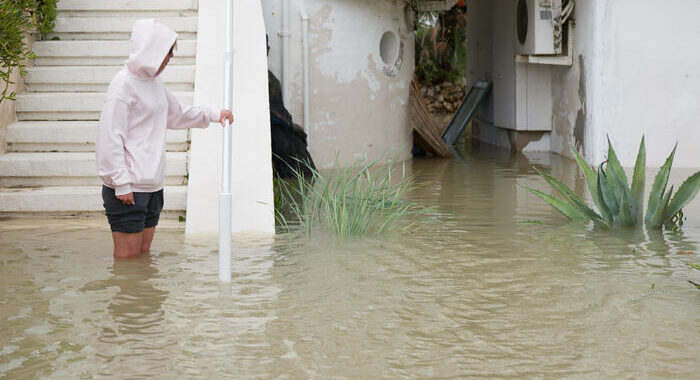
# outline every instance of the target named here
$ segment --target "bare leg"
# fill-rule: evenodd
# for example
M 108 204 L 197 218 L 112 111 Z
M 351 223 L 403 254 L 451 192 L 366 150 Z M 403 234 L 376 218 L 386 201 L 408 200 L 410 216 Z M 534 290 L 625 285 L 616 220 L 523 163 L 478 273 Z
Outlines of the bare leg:
M 145 252 L 150 251 L 152 241 L 154 237 L 155 231 L 155 227 L 150 227 L 152 228 L 146 228 L 143 232 L 141 244 L 141 252 Z
M 112 232 L 114 244 L 114 259 L 133 259 L 138 258 L 141 252 L 141 248 L 143 232 L 138 233 L 134 233 Z

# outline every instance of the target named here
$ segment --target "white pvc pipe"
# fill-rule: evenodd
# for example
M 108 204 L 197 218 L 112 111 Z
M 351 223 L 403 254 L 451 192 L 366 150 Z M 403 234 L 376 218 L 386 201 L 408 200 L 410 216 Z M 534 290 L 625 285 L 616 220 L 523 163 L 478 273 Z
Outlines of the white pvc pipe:
M 232 126 L 226 121 L 223 129 L 222 186 L 220 197 L 219 224 L 219 280 L 222 282 L 231 282 L 231 251 L 232 217 L 231 173 L 232 155 Z M 226 29 L 224 69 L 224 108 L 231 110 L 233 107 L 233 0 L 226 0 Z
M 300 9 L 300 15 L 302 22 L 302 55 L 303 77 L 303 123 L 304 131 L 307 136 L 307 147 L 310 146 L 310 95 L 309 72 L 309 15 L 304 11 Z
M 288 92 L 287 94 L 289 71 L 288 65 L 289 59 L 289 40 L 290 36 L 289 27 L 289 0 L 282 0 L 281 25 L 281 30 L 279 34 L 281 38 L 281 75 L 280 75 L 282 90 L 283 102 L 288 102 Z

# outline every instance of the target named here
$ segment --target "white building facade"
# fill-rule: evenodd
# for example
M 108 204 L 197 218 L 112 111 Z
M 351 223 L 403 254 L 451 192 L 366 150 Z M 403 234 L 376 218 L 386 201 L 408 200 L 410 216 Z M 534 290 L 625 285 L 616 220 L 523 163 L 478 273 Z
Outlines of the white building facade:
M 478 138 L 497 145 L 523 151 L 549 151 L 570 156 L 569 143 L 584 152 L 589 163 L 599 163 L 605 160 L 608 136 L 625 166 L 633 166 L 641 136 L 646 135 L 648 166 L 661 166 L 675 144 L 679 143 L 674 167 L 700 167 L 700 51 L 696 48 L 700 39 L 700 24 L 696 19 L 700 11 L 700 2 L 693 0 L 673 0 L 662 2 L 647 0 L 577 0 L 574 15 L 572 66 L 565 66 L 516 62 L 516 0 L 468 0 L 469 82 L 486 78 L 494 82 L 493 92 L 475 124 L 475 133 Z
M 410 158 L 412 143 L 407 111 L 410 86 L 414 70 L 414 30 L 411 8 L 407 1 L 396 0 L 262 0 L 263 9 L 270 47 L 269 68 L 282 82 L 285 92 L 285 103 L 297 124 L 304 125 L 304 45 L 303 40 L 304 30 L 303 15 L 308 15 L 308 120 L 307 124 L 310 153 L 319 168 L 333 167 L 336 159 L 342 164 L 364 157 L 370 159 L 381 158 L 389 152 L 397 154 L 401 160 Z

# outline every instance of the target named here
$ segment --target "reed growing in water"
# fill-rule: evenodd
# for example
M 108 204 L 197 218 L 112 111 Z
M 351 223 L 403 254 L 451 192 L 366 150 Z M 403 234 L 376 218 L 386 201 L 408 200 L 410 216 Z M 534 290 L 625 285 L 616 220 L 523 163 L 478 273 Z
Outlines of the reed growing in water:
M 361 159 L 346 167 L 339 167 L 337 159 L 335 169 L 323 174 L 310 165 L 305 165 L 311 176 L 305 176 L 296 168 L 291 168 L 296 177 L 290 180 L 275 179 L 275 211 L 278 224 L 289 231 L 292 224 L 297 225 L 310 234 L 314 224 L 320 223 L 339 236 L 382 235 L 394 229 L 403 217 L 421 212 L 422 208 L 405 199 L 406 193 L 415 187 L 414 178 L 405 176 L 405 165 L 398 177 L 394 172 L 395 160 L 390 160 L 388 165 L 377 165 L 377 160 L 365 160 Z

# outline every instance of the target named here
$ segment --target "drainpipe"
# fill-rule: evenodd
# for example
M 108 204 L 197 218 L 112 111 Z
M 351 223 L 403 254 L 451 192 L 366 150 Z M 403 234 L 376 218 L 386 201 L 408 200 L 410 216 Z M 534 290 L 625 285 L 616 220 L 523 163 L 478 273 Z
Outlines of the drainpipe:
M 289 68 L 288 70 L 289 54 L 289 40 L 290 36 L 289 27 L 289 0 L 282 0 L 282 10 L 281 15 L 282 21 L 281 30 L 279 34 L 281 38 L 281 84 L 282 88 L 283 102 L 287 102 L 288 98 L 287 89 Z
M 228 284 L 231 280 L 231 252 L 232 220 L 232 196 L 231 192 L 232 182 L 231 176 L 232 154 L 232 128 L 227 120 L 224 125 L 222 147 L 223 152 L 222 163 L 222 185 L 220 197 L 219 224 L 219 280 Z M 224 107 L 229 110 L 233 109 L 233 90 L 232 86 L 233 78 L 233 0 L 226 0 L 226 25 L 224 72 Z
M 310 96 L 309 73 L 309 16 L 304 10 L 300 10 L 300 15 L 302 23 L 302 54 L 303 76 L 303 123 L 304 131 L 307 136 L 307 147 L 310 146 Z

